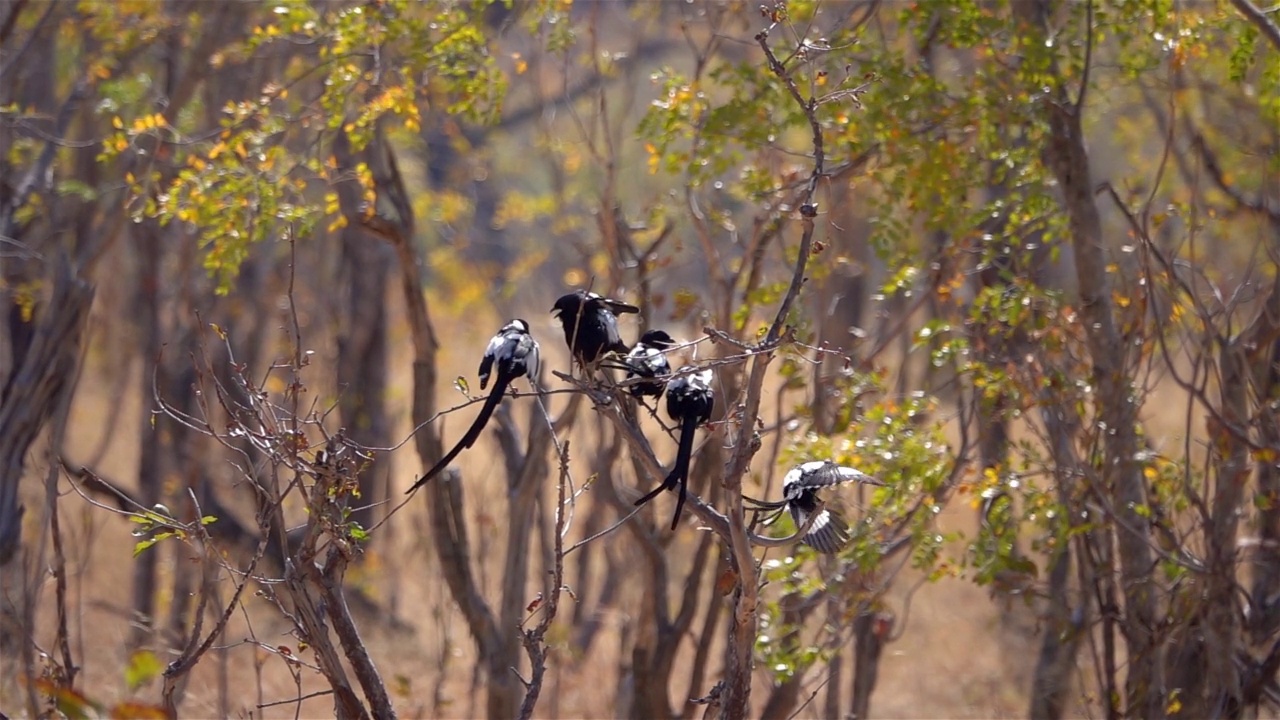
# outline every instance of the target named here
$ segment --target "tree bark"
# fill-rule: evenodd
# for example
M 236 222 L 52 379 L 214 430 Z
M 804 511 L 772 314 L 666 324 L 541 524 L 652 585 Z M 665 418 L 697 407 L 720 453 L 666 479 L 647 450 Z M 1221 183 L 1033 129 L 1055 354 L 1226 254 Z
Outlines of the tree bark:
M 163 260 L 163 247 L 159 235 L 161 230 L 157 223 L 149 222 L 137 226 L 137 242 L 140 265 L 137 294 L 134 299 L 134 316 L 137 320 L 142 337 L 142 386 L 149 401 L 143 403 L 141 417 L 137 419 L 139 429 L 139 463 L 137 477 L 137 497 L 143 507 L 150 508 L 160 501 L 162 469 L 166 432 L 156 425 L 160 422 L 154 413 L 156 400 L 149 388 L 168 388 L 168 367 L 162 354 L 161 307 L 161 264 Z M 132 648 L 140 647 L 149 636 L 154 623 L 155 581 L 159 552 L 146 552 L 135 558 L 132 569 L 132 606 L 134 617 L 130 627 L 128 645 Z
M 19 554 L 24 509 L 20 502 L 18 490 L 24 471 L 27 451 L 66 394 L 72 392 L 79 365 L 85 324 L 94 293 L 90 286 L 76 276 L 69 261 L 58 260 L 49 278 L 52 288 L 47 301 L 37 307 L 30 323 L 30 339 L 21 355 L 14 358 L 14 367 L 0 398 L 0 584 L 5 590 L 0 597 L 21 596 L 26 593 L 11 589 L 10 579 L 22 577 L 21 568 L 12 562 Z M 26 635 L 13 626 L 13 621 L 21 619 L 23 610 L 4 604 L 0 609 L 0 649 L 10 656 L 19 645 L 26 642 Z
M 851 716 L 857 720 L 864 720 L 868 717 L 872 692 L 877 682 L 879 664 L 883 650 L 892 626 L 892 616 L 861 605 L 854 621 L 855 663 L 853 676 L 852 711 Z
M 354 441 L 365 447 L 385 447 L 391 444 L 386 405 L 388 386 L 388 339 L 386 295 L 393 256 L 389 249 L 358 226 L 349 224 L 341 230 L 342 265 L 340 282 L 343 289 L 342 321 L 339 325 L 337 369 L 340 414 L 348 435 Z M 349 518 L 364 528 L 373 527 L 373 509 L 384 497 L 386 465 L 375 457 L 358 479 L 362 501 Z

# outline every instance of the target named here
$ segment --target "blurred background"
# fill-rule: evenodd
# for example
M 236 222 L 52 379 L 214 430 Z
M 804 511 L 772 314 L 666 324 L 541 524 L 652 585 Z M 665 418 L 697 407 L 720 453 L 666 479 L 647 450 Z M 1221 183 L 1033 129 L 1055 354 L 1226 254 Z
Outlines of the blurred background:
M 319 717 L 345 713 L 338 675 L 380 717 L 371 671 L 401 717 L 517 717 L 537 667 L 520 641 L 558 599 L 557 613 L 533 643 L 547 652 L 532 714 L 542 717 L 701 717 L 746 677 L 751 717 L 1274 716 L 1280 653 L 1280 424 L 1275 419 L 1280 334 L 1280 16 L 1247 0 L 1174 2 L 809 2 L 336 1 L 0 0 L 0 497 L 0 709 L 10 716 Z M 886 483 L 829 494 L 853 526 L 851 544 L 835 558 L 802 546 L 757 549 L 745 574 L 720 536 L 692 517 L 671 533 L 666 496 L 626 521 L 634 499 L 657 483 L 627 426 L 641 428 L 660 464 L 675 458 L 665 413 L 615 416 L 550 371 L 570 372 L 554 298 L 583 286 L 642 307 L 621 321 L 625 342 L 657 326 L 683 342 L 672 361 L 715 365 L 716 413 L 699 437 L 690 490 L 724 514 L 737 491 L 776 499 L 787 468 L 829 457 Z M 417 495 L 402 494 L 471 424 L 478 362 L 490 337 L 511 317 L 526 318 L 542 347 L 544 398 L 507 400 L 478 444 Z M 557 505 L 558 449 L 568 441 L 572 504 Z M 730 632 L 748 626 L 752 668 L 737 670 Z M 730 472 L 741 442 L 757 448 L 743 477 Z M 320 558 L 337 583 L 297 572 Z M 760 385 L 749 376 L 765 350 L 771 359 Z M 759 532 L 782 537 L 795 529 L 786 518 Z M 339 597 L 360 637 L 343 635 Z M 744 582 L 759 589 L 759 606 L 744 604 Z

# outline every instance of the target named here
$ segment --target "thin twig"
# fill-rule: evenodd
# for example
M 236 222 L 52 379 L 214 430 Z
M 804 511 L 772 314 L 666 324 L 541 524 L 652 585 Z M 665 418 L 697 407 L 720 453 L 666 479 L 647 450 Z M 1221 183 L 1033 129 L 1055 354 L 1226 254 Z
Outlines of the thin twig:
M 522 640 L 532 666 L 530 681 L 526 685 L 526 693 L 521 705 L 519 717 L 523 720 L 531 718 L 542 688 L 545 674 L 548 651 L 545 641 L 545 636 L 556 616 L 563 584 L 564 534 L 566 519 L 566 494 L 569 481 L 569 451 L 570 443 L 567 439 L 562 446 L 557 442 L 559 466 L 558 496 L 556 510 L 556 522 L 553 543 L 554 562 L 552 571 L 551 586 L 546 594 L 543 606 L 544 614 L 536 627 L 523 633 Z
M 291 699 L 256 704 L 255 708 L 259 709 L 297 703 L 298 704 L 306 700 L 333 694 L 333 690 L 327 689 L 314 692 Z

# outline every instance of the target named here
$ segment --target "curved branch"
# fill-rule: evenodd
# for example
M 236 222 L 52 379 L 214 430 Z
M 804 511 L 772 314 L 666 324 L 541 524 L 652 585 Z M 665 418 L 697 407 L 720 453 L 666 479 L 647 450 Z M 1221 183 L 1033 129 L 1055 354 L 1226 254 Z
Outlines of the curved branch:
M 1280 51 L 1280 27 L 1270 19 L 1266 13 L 1248 0 L 1230 0 L 1233 6 L 1266 37 L 1275 50 Z

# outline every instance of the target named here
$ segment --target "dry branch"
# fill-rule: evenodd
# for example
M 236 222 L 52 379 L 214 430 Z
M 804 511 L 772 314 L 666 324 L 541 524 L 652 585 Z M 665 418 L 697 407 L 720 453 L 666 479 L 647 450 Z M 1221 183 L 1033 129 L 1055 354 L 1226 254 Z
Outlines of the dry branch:
M 70 261 L 59 261 L 52 275 L 52 288 L 47 302 L 37 309 L 32 325 L 30 339 L 23 354 L 15 359 L 15 368 L 0 393 L 0 566 L 7 564 L 19 547 L 23 509 L 19 503 L 18 490 L 27 451 L 65 393 L 69 393 L 80 362 L 81 339 L 93 293 L 91 286 L 75 276 Z

